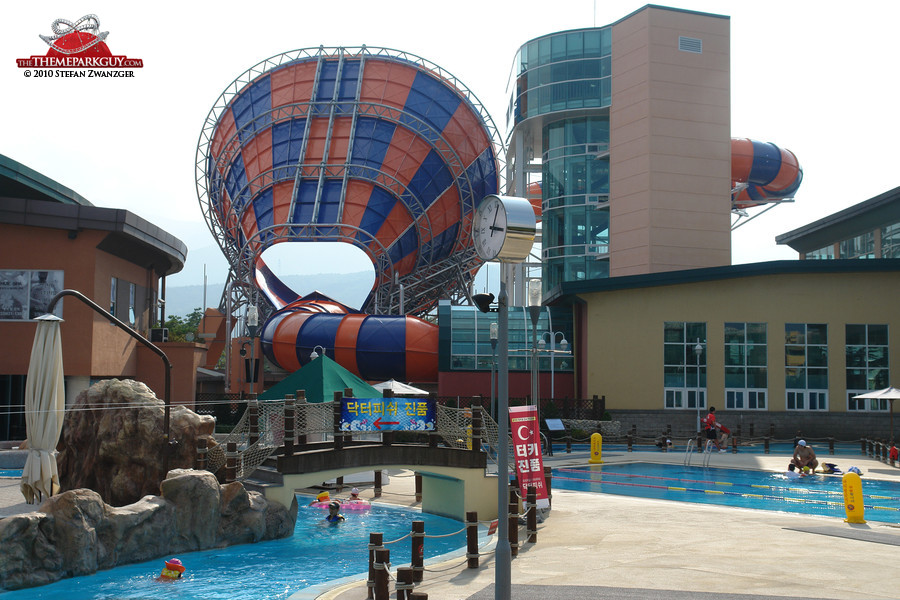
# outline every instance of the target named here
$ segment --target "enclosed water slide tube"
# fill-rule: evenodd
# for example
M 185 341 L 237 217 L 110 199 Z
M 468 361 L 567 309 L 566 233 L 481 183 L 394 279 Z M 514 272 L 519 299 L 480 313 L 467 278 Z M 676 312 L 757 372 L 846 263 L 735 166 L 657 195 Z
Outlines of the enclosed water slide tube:
M 252 67 L 228 87 L 210 113 L 197 151 L 198 193 L 207 223 L 231 265 L 231 280 L 249 285 L 229 286 L 241 294 L 246 288 L 262 292 L 274 311 L 262 329 L 262 345 L 268 359 L 288 370 L 306 363 L 311 349 L 320 344 L 339 363 L 364 378 L 433 381 L 437 373 L 437 327 L 410 316 L 427 314 L 441 298 L 462 299 L 482 262 L 471 247 L 472 214 L 482 198 L 500 191 L 502 143 L 485 109 L 465 86 L 440 67 L 413 55 L 392 50 L 365 47 L 305 49 L 277 55 Z M 280 282 L 262 262 L 262 253 L 274 244 L 289 242 L 343 242 L 361 248 L 374 264 L 375 283 L 360 312 L 322 312 Z M 420 357 L 421 340 L 433 340 L 433 348 Z
M 803 172 L 796 156 L 789 150 L 780 148 L 771 143 L 761 142 L 745 138 L 733 138 L 731 142 L 732 158 L 732 208 L 738 210 L 793 198 L 802 181 Z

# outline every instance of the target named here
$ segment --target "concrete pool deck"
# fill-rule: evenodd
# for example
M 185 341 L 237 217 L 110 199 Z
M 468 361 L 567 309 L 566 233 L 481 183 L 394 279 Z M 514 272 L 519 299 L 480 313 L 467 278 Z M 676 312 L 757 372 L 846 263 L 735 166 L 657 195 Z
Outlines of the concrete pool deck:
M 843 519 L 554 489 L 550 518 L 538 526 L 538 544 L 522 544 L 511 565 L 512 600 L 551 600 L 555 598 L 692 598 L 761 600 L 769 598 L 887 599 L 900 597 L 900 572 L 894 566 L 900 555 L 900 526 L 881 523 L 846 524 Z M 427 567 L 423 581 L 417 588 L 433 600 L 489 600 L 493 598 L 494 564 L 492 552 L 482 557 L 479 569 L 466 569 L 463 557 Z M 710 467 L 730 467 L 780 472 L 786 469 L 790 456 L 743 453 L 712 454 Z M 819 455 L 819 460 L 836 463 L 843 471 L 854 465 L 863 471 L 863 489 L 867 477 L 900 481 L 900 469 L 864 456 Z M 608 452 L 603 455 L 604 464 L 633 461 L 682 464 L 684 452 Z M 394 474 L 381 501 L 414 506 L 414 479 Z M 319 594 L 319 600 L 361 600 L 367 597 L 364 580 Z M 587 465 L 588 452 L 545 456 L 546 466 Z M 370 488 L 361 495 L 371 497 Z M 703 461 L 695 456 L 694 466 Z
M 900 555 L 900 526 L 874 522 L 857 525 L 845 524 L 841 519 L 562 490 L 554 490 L 552 514 L 538 528 L 538 544 L 523 544 L 511 565 L 512 600 L 608 598 L 623 599 L 646 598 L 753 600 L 772 598 L 887 599 L 900 597 L 900 572 L 894 567 Z M 482 556 L 479 569 L 466 569 L 464 557 L 426 566 L 424 581 L 416 588 L 435 600 L 488 600 L 493 598 L 494 564 L 492 552 Z M 711 467 L 731 467 L 781 472 L 786 468 L 789 456 L 745 453 L 711 455 Z M 868 457 L 839 455 L 829 458 L 821 453 L 819 459 L 838 464 L 845 472 L 852 464 L 863 470 L 863 490 L 867 477 L 900 481 L 900 470 Z M 20 478 L 0 478 L 0 518 L 38 510 L 40 505 L 27 505 L 19 489 Z M 412 472 L 393 472 L 379 502 L 416 507 Z M 604 464 L 633 461 L 683 464 L 683 452 L 611 452 L 603 454 Z M 363 600 L 366 596 L 365 582 L 361 580 L 319 594 L 319 600 Z M 545 458 L 547 466 L 587 465 L 587 451 Z M 372 488 L 363 488 L 362 497 L 372 498 Z

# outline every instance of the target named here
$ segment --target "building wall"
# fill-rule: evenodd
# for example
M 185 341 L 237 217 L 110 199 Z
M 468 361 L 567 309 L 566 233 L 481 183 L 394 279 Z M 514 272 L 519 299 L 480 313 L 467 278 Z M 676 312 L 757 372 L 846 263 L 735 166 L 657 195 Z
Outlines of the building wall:
M 584 361 L 586 388 L 580 395 L 587 397 L 594 395 L 606 396 L 608 409 L 664 410 L 663 324 L 668 321 L 703 322 L 707 323 L 707 341 L 703 342 L 707 375 L 707 405 L 724 406 L 724 322 L 761 322 L 767 324 L 768 407 L 766 412 L 786 412 L 784 323 L 826 323 L 828 327 L 828 413 L 847 412 L 845 366 L 845 324 L 887 324 L 889 328 L 889 369 L 894 378 L 900 373 L 900 318 L 892 300 L 900 291 L 900 275 L 895 271 L 863 273 L 817 273 L 764 275 L 666 286 L 635 288 L 584 294 L 586 324 Z M 673 413 L 690 412 L 694 409 L 671 409 Z M 822 411 L 795 411 L 798 416 Z
M 730 192 L 731 188 L 730 115 L 730 23 L 729 18 L 648 7 L 613 25 L 612 38 L 612 95 L 610 119 L 610 277 L 730 264 Z M 678 50 L 679 35 L 702 40 L 702 54 Z

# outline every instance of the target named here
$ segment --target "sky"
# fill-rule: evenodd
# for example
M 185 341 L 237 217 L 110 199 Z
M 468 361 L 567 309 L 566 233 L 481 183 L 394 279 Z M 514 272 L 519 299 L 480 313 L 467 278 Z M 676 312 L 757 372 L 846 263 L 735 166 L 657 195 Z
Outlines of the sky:
M 199 133 L 214 102 L 234 79 L 259 61 L 290 50 L 323 46 L 375 46 L 407 51 L 442 66 L 476 94 L 505 138 L 506 87 L 515 51 L 528 40 L 560 30 L 609 25 L 648 3 L 628 0 L 481 1 L 459 0 L 453 2 L 344 0 L 340 2 L 277 1 L 124 3 L 104 0 L 48 0 L 38 3 L 17 3 L 4 8 L 6 26 L 0 44 L 0 152 L 66 186 L 98 206 L 127 209 L 174 234 L 190 248 L 185 272 L 170 278 L 168 285 L 201 284 L 202 265 L 209 265 L 209 281 L 224 281 L 226 273 L 198 204 L 194 166 Z M 770 142 L 795 152 L 804 170 L 804 179 L 794 202 L 780 205 L 735 230 L 732 240 L 732 263 L 798 258 L 793 249 L 775 244 L 775 237 L 900 185 L 900 161 L 896 25 L 900 20 L 900 1 L 866 0 L 850 3 L 831 0 L 660 0 L 655 4 L 731 16 L 731 135 Z M 145 61 L 132 79 L 26 78 L 14 59 L 46 54 L 47 46 L 37 35 L 48 35 L 55 19 L 75 21 L 89 12 L 97 15 L 111 53 Z M 354 272 L 372 267 L 360 252 L 350 249 L 350 256 L 335 252 L 329 261 L 307 260 L 290 264 L 290 273 Z

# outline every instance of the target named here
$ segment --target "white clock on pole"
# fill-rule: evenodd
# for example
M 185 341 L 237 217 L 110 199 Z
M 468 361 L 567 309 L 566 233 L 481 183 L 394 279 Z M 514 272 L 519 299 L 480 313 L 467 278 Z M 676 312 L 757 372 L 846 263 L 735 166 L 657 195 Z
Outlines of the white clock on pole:
M 536 228 L 536 220 L 533 207 L 527 199 L 509 196 L 487 195 L 480 203 L 475 211 L 473 229 L 473 242 L 478 256 L 486 261 L 496 260 L 515 263 L 523 261 L 530 253 L 534 243 Z

